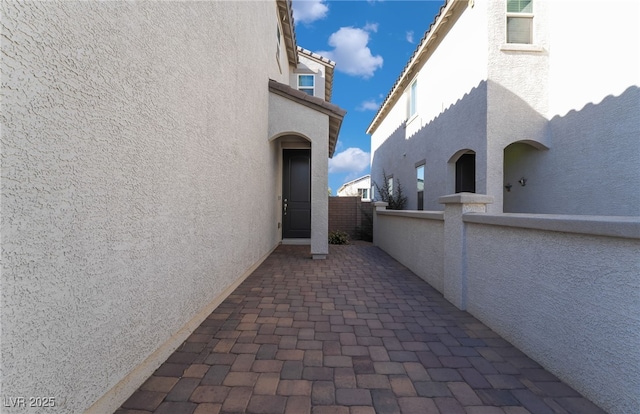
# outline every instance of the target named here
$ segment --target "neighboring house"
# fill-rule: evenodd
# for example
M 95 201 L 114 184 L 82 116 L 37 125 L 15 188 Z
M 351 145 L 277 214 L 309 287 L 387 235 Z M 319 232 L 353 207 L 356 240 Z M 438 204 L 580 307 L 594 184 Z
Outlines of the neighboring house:
M 636 190 L 640 179 L 640 92 L 640 40 L 639 3 L 626 1 L 592 2 L 523 0 L 459 1 L 450 0 L 445 3 L 373 119 L 367 131 L 371 135 L 372 181 L 381 182 L 383 171 L 402 183 L 408 199 L 408 209 L 442 210 L 438 197 L 458 192 L 476 192 L 493 196 L 495 201 L 488 207 L 490 212 L 503 212 L 630 216 L 640 216 L 640 192 Z
M 344 184 L 338 189 L 337 194 L 340 197 L 355 196 L 359 196 L 364 201 L 371 201 L 371 182 L 370 175 L 366 175 L 351 181 Z
M 290 1 L 257 2 L 3 2 L 2 33 L 2 305 L 2 397 L 55 397 L 54 413 L 113 412 L 252 270 L 282 242 L 302 242 L 310 245 L 310 257 L 321 258 L 328 254 L 328 157 L 332 156 L 345 111 L 329 102 L 334 63 L 297 47 Z M 2 412 L 23 411 L 5 407 Z

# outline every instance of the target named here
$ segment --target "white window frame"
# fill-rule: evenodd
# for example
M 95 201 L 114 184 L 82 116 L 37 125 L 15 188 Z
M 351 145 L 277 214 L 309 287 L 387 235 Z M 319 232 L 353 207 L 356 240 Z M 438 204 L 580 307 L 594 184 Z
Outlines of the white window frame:
M 276 60 L 278 64 L 281 73 L 282 70 L 280 62 L 281 50 L 281 43 L 282 33 L 279 22 L 276 23 L 277 29 L 277 41 L 276 56 Z
M 418 96 L 417 90 L 418 84 L 418 80 L 414 79 L 410 84 L 407 94 L 407 120 L 410 120 L 417 116 Z
M 533 17 L 534 19 L 533 6 L 534 0 L 531 0 L 531 12 L 509 12 L 508 9 L 508 0 L 506 4 L 507 8 L 505 22 L 505 41 L 507 45 L 534 45 L 534 27 Z M 516 19 L 527 19 L 530 21 L 530 25 L 529 42 L 521 43 L 523 42 L 510 42 L 509 35 L 509 18 Z
M 297 77 L 297 84 L 298 90 L 300 90 L 308 94 L 307 90 L 308 91 L 312 92 L 308 95 L 313 96 L 315 96 L 315 75 L 306 73 L 307 74 L 298 74 Z M 310 76 L 313 81 L 313 86 L 301 86 L 300 82 L 300 78 L 304 76 Z

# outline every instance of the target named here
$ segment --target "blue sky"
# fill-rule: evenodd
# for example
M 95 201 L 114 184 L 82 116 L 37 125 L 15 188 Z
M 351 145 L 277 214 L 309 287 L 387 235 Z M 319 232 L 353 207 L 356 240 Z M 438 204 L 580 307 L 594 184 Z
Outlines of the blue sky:
M 336 62 L 332 102 L 348 111 L 343 122 L 336 151 L 329 163 L 329 186 L 335 195 L 341 184 L 369 173 L 370 164 L 370 136 L 365 132 L 379 106 L 388 93 L 445 0 L 400 1 L 394 0 L 358 0 L 354 1 L 338 0 L 293 0 L 297 42 L 299 46 L 320 54 Z

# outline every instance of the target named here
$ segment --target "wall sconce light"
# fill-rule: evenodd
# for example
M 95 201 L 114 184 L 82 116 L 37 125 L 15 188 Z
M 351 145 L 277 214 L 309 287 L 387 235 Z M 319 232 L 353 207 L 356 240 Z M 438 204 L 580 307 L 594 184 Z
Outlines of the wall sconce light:
M 508 193 L 509 191 L 510 193 L 512 186 L 510 183 L 507 183 L 504 187 Z
M 519 184 L 524 187 L 526 185 L 527 179 L 523 177 L 518 181 Z

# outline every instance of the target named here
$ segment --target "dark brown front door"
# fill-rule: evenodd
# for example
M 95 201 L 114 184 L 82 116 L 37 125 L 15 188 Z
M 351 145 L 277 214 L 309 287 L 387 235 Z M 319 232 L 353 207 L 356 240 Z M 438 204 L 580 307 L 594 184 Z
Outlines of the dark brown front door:
M 283 150 L 283 238 L 310 238 L 311 234 L 311 167 L 310 150 L 296 150 Z

